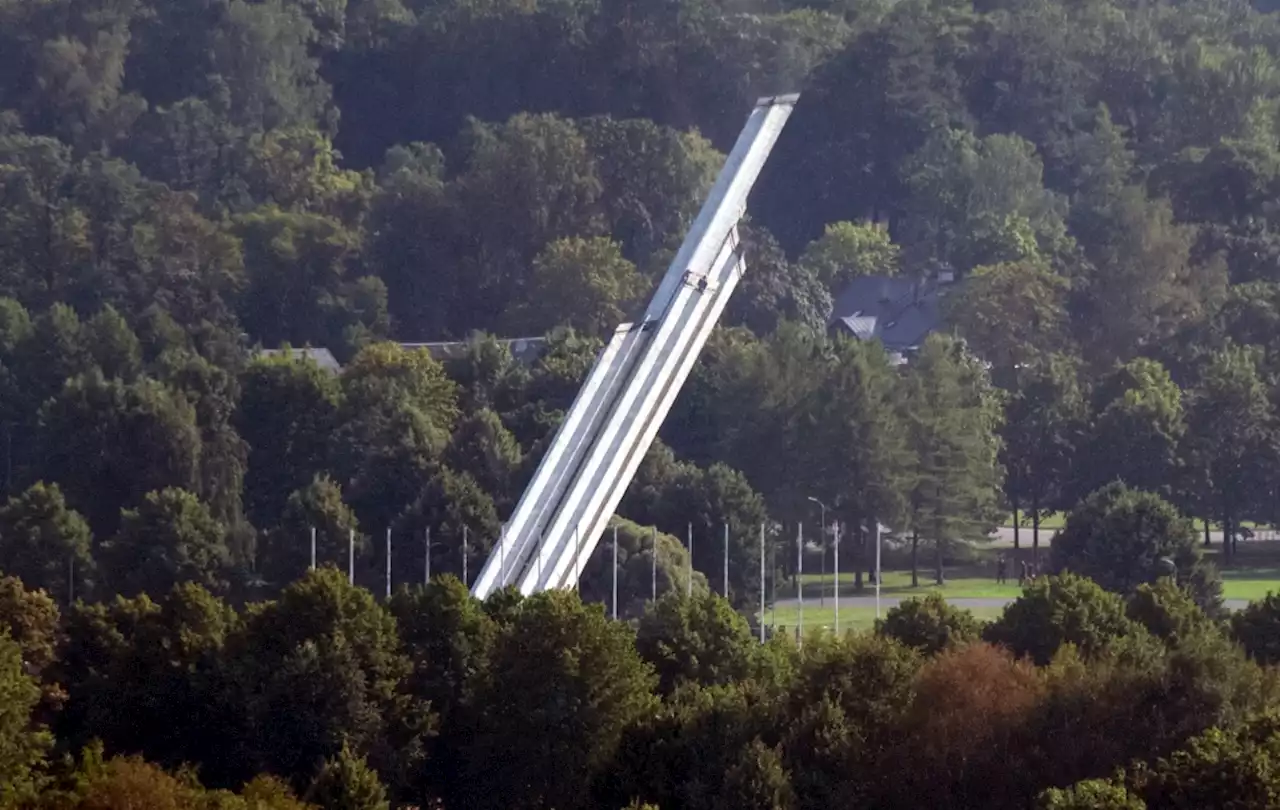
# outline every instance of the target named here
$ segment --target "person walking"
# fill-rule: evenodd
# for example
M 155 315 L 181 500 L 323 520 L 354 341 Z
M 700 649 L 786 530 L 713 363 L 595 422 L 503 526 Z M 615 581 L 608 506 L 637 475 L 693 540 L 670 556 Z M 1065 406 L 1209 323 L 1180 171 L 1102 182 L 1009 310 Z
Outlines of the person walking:
M 1002 552 L 998 557 L 997 561 L 996 584 L 1005 584 L 1007 579 L 1007 561 L 1005 556 Z

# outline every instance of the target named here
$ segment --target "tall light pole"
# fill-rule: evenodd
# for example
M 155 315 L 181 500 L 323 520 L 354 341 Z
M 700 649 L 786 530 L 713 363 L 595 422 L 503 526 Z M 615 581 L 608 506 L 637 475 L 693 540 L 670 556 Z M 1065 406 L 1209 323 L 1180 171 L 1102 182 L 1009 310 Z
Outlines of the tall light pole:
M 826 507 L 824 503 L 815 497 L 809 496 L 808 500 L 820 506 L 821 519 L 819 540 L 821 563 L 820 592 L 820 605 L 825 606 L 825 576 L 826 572 L 825 567 L 825 540 L 827 527 L 825 520 Z
M 841 528 L 838 520 L 833 528 L 834 556 L 833 564 L 834 572 L 835 589 L 834 598 L 834 621 L 835 633 L 838 638 L 840 631 L 840 602 L 839 579 L 840 572 L 839 563 L 839 555 L 841 535 Z
M 880 619 L 880 598 L 882 574 L 881 569 L 881 535 L 880 526 L 878 519 L 873 521 L 873 529 L 875 536 L 875 584 L 876 606 L 876 618 Z
M 726 521 L 724 525 L 724 559 L 723 563 L 724 597 L 727 600 L 729 596 L 729 526 Z
M 657 557 L 658 553 L 657 542 L 657 531 L 655 526 L 651 531 L 651 602 L 656 602 L 657 582 Z
M 766 584 L 765 569 L 766 561 L 765 557 L 766 551 L 766 529 L 763 522 L 760 527 L 760 602 L 759 629 L 760 643 L 765 643 L 766 600 Z
M 692 594 L 693 569 L 693 540 L 692 523 L 690 522 L 687 526 L 688 561 L 687 592 L 687 598 L 691 598 Z
M 804 609 L 802 576 L 803 572 L 803 521 L 798 525 L 797 546 L 797 572 L 796 577 L 798 609 L 798 627 L 797 636 L 798 642 L 802 645 L 803 633 L 803 623 Z

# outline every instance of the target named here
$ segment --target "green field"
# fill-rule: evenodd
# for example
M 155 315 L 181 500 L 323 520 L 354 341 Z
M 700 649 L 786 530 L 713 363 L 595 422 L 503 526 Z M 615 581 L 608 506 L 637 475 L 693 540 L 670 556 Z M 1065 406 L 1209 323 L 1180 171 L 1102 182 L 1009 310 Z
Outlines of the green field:
M 1052 530 L 1062 528 L 1065 522 L 1065 513 L 1059 512 L 1053 512 L 1042 517 L 1040 521 L 1040 528 L 1043 530 L 1047 529 Z M 1028 528 L 1032 527 L 1032 520 L 1025 514 L 1021 512 L 1019 515 L 1021 526 Z M 1000 525 L 1011 528 L 1014 524 L 1012 513 L 1005 516 L 1005 520 Z
M 920 587 L 910 587 L 910 571 L 885 571 L 881 596 L 905 598 L 936 592 L 948 598 L 1015 598 L 1022 592 L 1014 577 L 1009 584 L 997 585 L 992 572 L 976 567 L 958 567 L 947 573 L 947 583 L 941 587 L 934 584 L 931 570 L 920 571 Z M 1240 565 L 1222 571 L 1225 599 L 1254 601 L 1273 591 L 1280 592 L 1280 564 L 1251 565 L 1242 551 Z M 804 598 L 817 604 L 826 597 L 835 596 L 835 585 L 832 575 L 806 574 L 802 577 Z M 874 587 L 865 578 L 863 590 L 857 591 L 853 574 L 845 572 L 840 576 L 840 593 L 844 596 L 874 596 Z M 780 582 L 777 595 L 779 600 L 796 598 L 789 583 L 784 587 Z
M 921 570 L 919 578 L 920 586 L 912 588 L 910 571 L 885 571 L 881 592 L 882 596 L 900 597 L 921 596 L 935 590 L 948 598 L 1015 598 L 1021 591 L 1014 578 L 1009 585 L 996 585 L 993 575 L 988 575 L 976 567 L 957 567 L 954 572 L 948 571 L 946 585 L 935 586 L 931 570 Z M 808 600 L 834 595 L 835 585 L 832 575 L 806 574 L 802 577 L 804 597 Z M 855 589 L 855 576 L 845 571 L 840 578 L 840 593 L 845 596 L 874 595 L 874 586 L 865 578 L 862 592 Z M 778 599 L 796 597 L 789 585 L 785 590 L 780 582 L 778 590 Z
M 864 631 L 874 627 L 875 617 L 875 608 L 859 608 L 842 607 L 840 613 L 840 631 Z M 809 634 L 823 628 L 833 630 L 835 623 L 835 611 L 833 606 L 824 607 L 805 605 L 803 616 L 805 633 Z M 765 624 L 788 628 L 793 631 L 799 625 L 800 613 L 798 608 L 789 607 L 766 611 Z M 989 606 L 969 609 L 978 619 L 991 620 L 999 616 L 1003 609 Z M 882 618 L 888 609 L 887 605 L 882 610 Z
M 1041 530 L 1056 530 L 1062 528 L 1065 524 L 1066 513 L 1058 512 L 1048 513 L 1041 518 L 1040 525 Z M 1275 531 L 1274 527 L 1267 524 L 1250 521 L 1241 521 L 1240 526 L 1258 532 L 1266 532 Z M 1031 519 L 1024 514 L 1020 513 L 1020 522 L 1022 527 L 1029 529 L 1032 525 Z M 1014 523 L 1012 513 L 1006 515 L 1000 525 L 1004 527 L 1012 527 Z M 1221 523 L 1210 521 L 1210 527 L 1212 531 L 1221 531 Z M 1197 530 L 1203 530 L 1203 523 L 1199 520 L 1194 521 Z

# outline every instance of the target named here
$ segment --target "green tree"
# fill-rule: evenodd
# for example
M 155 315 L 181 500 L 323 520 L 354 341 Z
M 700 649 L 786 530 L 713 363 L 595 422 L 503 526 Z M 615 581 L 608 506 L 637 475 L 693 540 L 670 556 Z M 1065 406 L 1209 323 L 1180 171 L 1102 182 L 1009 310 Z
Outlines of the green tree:
M 1259 483 L 1265 480 L 1265 472 L 1275 455 L 1272 408 L 1255 359 L 1257 353 L 1241 347 L 1230 346 L 1208 358 L 1199 383 L 1188 395 L 1186 443 L 1189 465 L 1194 468 L 1193 480 L 1204 485 L 1213 495 L 1200 499 L 1206 502 L 1206 512 L 1220 517 L 1224 533 L 1224 552 L 1228 557 L 1235 552 L 1236 534 L 1242 515 L 1260 500 Z
M 1068 241 L 1063 220 L 1066 207 L 1060 197 L 1042 186 L 1043 165 L 1033 144 L 1016 135 L 995 134 L 980 138 L 964 130 L 940 128 L 933 133 L 920 150 L 902 163 L 900 169 L 909 194 L 906 205 L 909 213 L 904 229 L 910 235 L 903 241 L 910 246 L 908 254 L 949 264 L 963 272 L 980 265 L 1022 261 L 1062 253 Z
M 235 233 L 244 243 L 249 282 L 241 298 L 240 317 L 252 336 L 268 346 L 288 341 L 298 344 L 310 342 L 328 346 L 345 359 L 359 346 L 348 327 L 354 324 L 364 327 L 364 333 L 379 339 L 387 334 L 385 287 L 382 301 L 361 313 L 357 303 L 364 291 L 358 279 L 347 275 L 361 246 L 361 234 L 335 218 L 313 213 L 290 211 L 271 205 L 236 218 Z
M 1151 202 L 1139 186 L 1125 189 L 1106 211 L 1105 232 L 1085 248 L 1091 264 L 1087 274 L 1084 300 L 1091 315 L 1080 339 L 1100 361 L 1127 360 L 1167 337 L 1182 323 L 1197 316 L 1207 304 L 1217 298 L 1225 279 L 1221 263 L 1199 260 L 1192 254 L 1194 227 L 1176 223 L 1167 201 Z
M 20 580 L 12 576 L 2 576 L 0 580 L 0 617 L 10 637 L 21 646 L 23 660 L 38 674 L 43 674 L 46 669 L 55 662 L 61 629 L 60 613 L 54 601 L 47 593 L 36 590 L 28 590 Z
M 795 804 L 795 799 L 788 775 L 782 764 L 781 757 L 776 749 L 767 746 L 757 738 L 742 751 L 734 765 L 725 775 L 723 788 L 715 807 L 727 810 L 731 808 L 750 808 L 754 810 L 790 810 Z
M 883 739 L 897 727 L 902 715 L 914 697 L 916 679 L 924 660 L 917 651 L 893 639 L 870 634 L 860 635 L 849 634 L 842 638 L 825 638 L 806 643 L 803 657 L 787 691 L 786 700 L 793 713 L 799 714 L 804 706 L 816 706 L 824 700 L 830 700 L 860 737 L 871 740 Z
M 795 450 L 806 459 L 801 485 L 806 497 L 817 497 L 834 511 L 832 519 L 847 522 L 846 550 L 851 552 L 857 587 L 861 588 L 872 531 L 879 523 L 898 524 L 907 514 L 906 498 L 913 470 L 907 421 L 900 415 L 899 381 L 887 354 L 880 345 L 838 337 L 822 371 L 823 381 L 802 409 L 800 418 L 791 425 Z M 825 526 L 820 537 L 824 555 L 830 542 Z
M 353 539 L 358 553 L 368 547 L 368 539 L 360 530 L 359 523 L 352 509 L 344 502 L 341 488 L 326 475 L 318 475 L 308 486 L 289 495 L 279 522 L 262 539 L 259 557 L 259 571 L 271 582 L 282 585 L 299 577 L 309 564 L 311 532 L 315 532 L 316 565 L 334 565 L 344 570 L 348 562 L 349 544 Z
M 1169 496 L 1178 473 L 1178 450 L 1186 430 L 1182 391 L 1166 369 L 1157 361 L 1140 358 L 1117 369 L 1101 382 L 1094 396 L 1094 418 L 1081 452 L 1075 458 L 1072 491 L 1078 499 L 1114 481 L 1120 481 L 1132 488 Z
M 349 225 L 359 224 L 369 203 L 371 173 L 361 173 L 339 167 L 340 155 L 325 134 L 308 127 L 273 128 L 251 137 L 244 146 L 242 173 L 250 199 L 259 203 L 269 202 L 286 211 L 319 214 Z
M 1104 590 L 1095 583 L 1076 574 L 1066 574 L 1037 578 L 1018 599 L 1006 606 L 1000 618 L 987 626 L 983 634 L 986 640 L 1006 646 L 1017 656 L 1028 656 L 1038 665 L 1046 665 L 1063 644 L 1073 644 L 1087 655 L 1097 654 L 1109 643 L 1134 632 L 1136 627 L 1125 615 L 1125 607 L 1119 596 Z
M 627 258 L 643 266 L 649 257 L 681 236 L 695 216 L 724 159 L 698 132 L 683 132 L 642 119 L 616 119 L 605 115 L 579 120 L 577 125 L 595 161 L 602 188 L 600 203 L 614 239 L 621 245 Z
M 690 567 L 689 552 L 679 539 L 652 526 L 643 526 L 632 521 L 615 517 L 582 571 L 579 580 L 579 589 L 584 601 L 601 603 L 611 610 L 613 574 L 612 545 L 612 530 L 615 525 L 618 530 L 618 616 L 632 621 L 642 617 L 651 606 L 655 591 L 660 599 L 667 594 L 687 594 Z M 707 575 L 693 570 L 693 590 L 696 601 L 711 593 Z M 731 557 L 736 548 L 731 542 Z
M 1004 473 L 999 461 L 1001 415 L 999 400 L 982 366 L 959 341 L 938 335 L 930 335 L 910 368 L 904 392 L 909 444 L 916 457 L 916 468 L 911 470 L 910 515 L 913 535 L 912 552 L 913 585 L 916 580 L 916 554 L 919 533 L 924 532 L 934 544 L 937 582 L 943 583 L 943 562 L 949 543 L 986 538 L 998 508 L 998 493 Z
M 396 516 L 392 531 L 401 536 L 421 538 L 429 531 L 431 540 L 431 569 L 433 573 L 448 573 L 461 578 L 464 572 L 464 555 L 467 579 L 472 581 L 479 572 L 503 527 L 493 500 L 470 475 L 445 467 L 430 477 L 417 493 L 415 498 Z M 406 568 L 413 571 L 426 570 L 421 542 L 400 543 L 403 554 L 396 558 Z
M 475 309 L 473 279 L 468 267 L 453 259 L 458 249 L 454 244 L 465 224 L 444 178 L 444 155 L 432 144 L 412 143 L 387 151 L 367 220 L 369 234 L 364 260 L 387 286 L 388 306 L 396 334 L 403 339 L 419 339 L 425 336 L 462 338 L 480 322 Z
M 329 87 L 318 75 L 318 62 L 307 52 L 318 34 L 300 7 L 275 0 L 262 4 L 252 4 L 231 0 L 220 15 L 209 42 L 210 72 L 219 76 L 229 102 L 229 115 L 236 124 L 261 131 L 291 124 L 318 122 L 329 103 Z
M 794 322 L 805 326 L 816 333 L 824 332 L 832 312 L 832 293 L 822 281 L 816 271 L 802 262 L 792 262 L 772 234 L 762 227 L 743 220 L 739 229 L 747 270 L 729 301 L 721 322 L 725 325 L 742 325 L 761 337 L 774 333 L 784 322 Z
M 889 276 L 898 274 L 901 250 L 893 242 L 886 229 L 870 223 L 836 222 L 825 225 L 822 236 L 808 245 L 800 259 L 801 265 L 816 274 L 817 278 L 830 289 L 836 290 L 856 278 L 868 276 Z
M 59 396 L 47 402 L 41 410 L 41 429 L 48 460 L 44 468 L 47 479 L 57 482 L 66 494 L 68 504 L 85 515 L 92 529 L 101 536 L 114 534 L 121 515 L 121 509 L 141 502 L 147 493 L 173 487 L 195 492 L 202 444 L 194 409 L 185 397 L 159 382 L 145 379 L 133 384 L 105 380 L 96 373 L 70 380 Z
M 247 716 L 250 732 L 245 740 L 252 772 L 271 771 L 305 786 L 323 762 L 338 755 L 346 743 L 356 755 L 367 757 L 379 772 L 394 776 L 393 787 L 420 766 L 423 739 L 433 722 L 426 705 L 411 694 L 407 683 L 413 665 L 401 648 L 394 617 L 366 591 L 348 584 L 345 576 L 331 567 L 311 571 L 285 588 L 278 599 L 248 613 L 241 631 L 228 641 L 228 656 L 235 661 L 235 691 Z
M 585 139 L 573 123 L 550 114 L 533 115 L 521 113 L 499 127 L 472 120 L 464 135 L 467 151 L 466 170 L 456 179 L 459 209 L 468 227 L 454 250 L 455 260 L 463 264 L 471 277 L 459 300 L 467 300 L 465 329 L 454 329 L 454 333 L 491 326 L 515 302 L 527 300 L 533 289 L 528 268 L 541 251 L 559 238 L 603 236 L 603 218 L 600 211 L 601 185 Z M 477 253 L 472 246 L 484 246 Z
M 140 376 L 142 369 L 142 354 L 139 340 L 123 316 L 109 304 L 85 323 L 83 335 L 86 349 L 96 365 L 107 378 L 133 382 Z
M 385 790 L 376 773 L 370 769 L 364 759 L 354 754 L 345 742 L 337 757 L 327 760 L 318 773 L 305 795 L 306 801 L 331 810 L 388 810 L 389 806 Z
M 479 486 L 507 511 L 514 506 L 515 493 L 513 487 L 524 460 L 522 449 L 512 433 L 506 428 L 498 414 L 486 408 L 463 417 L 452 435 L 446 459 L 452 469 L 469 474 Z
M 713 594 L 698 595 L 689 600 L 683 593 L 666 593 L 649 606 L 641 618 L 637 629 L 636 646 L 642 659 L 653 667 L 659 678 L 659 692 L 669 694 L 682 683 L 691 682 L 705 686 L 729 684 L 752 677 L 760 663 L 760 645 L 752 636 L 751 629 L 743 617 L 733 612 L 728 602 Z
M 1187 591 L 1180 588 L 1169 578 L 1162 578 L 1154 584 L 1140 584 L 1126 604 L 1126 616 L 1142 625 L 1154 636 L 1175 647 L 1195 633 L 1219 631 L 1210 618 Z
M 976 640 L 980 637 L 980 624 L 969 611 L 950 606 L 940 594 L 932 593 L 922 599 L 909 599 L 890 609 L 883 620 L 877 620 L 875 631 L 878 635 L 891 638 L 926 655 L 934 655 L 954 646 L 963 645 Z
M 1017 369 L 1030 364 L 1061 348 L 1065 337 L 1067 280 L 1036 261 L 1021 261 L 977 267 L 966 278 L 956 291 L 943 300 L 946 317 L 979 357 L 993 365 L 995 378 L 1006 387 Z
M 1233 730 L 1213 728 L 1192 739 L 1181 749 L 1147 767 L 1139 766 L 1129 778 L 1135 792 L 1142 796 L 1150 807 L 1181 806 L 1202 806 L 1206 803 L 1220 802 L 1223 795 L 1230 795 L 1232 803 L 1243 808 L 1262 808 L 1272 805 L 1280 793 L 1280 783 L 1274 774 L 1276 758 L 1280 755 L 1280 731 L 1274 713 L 1269 713 Z
M 591 781 L 612 761 L 625 729 L 655 708 L 653 675 L 635 651 L 633 634 L 626 626 L 608 621 L 599 607 L 582 605 L 574 594 L 552 591 L 526 599 L 513 624 L 500 630 L 487 668 L 476 688 L 468 740 L 466 790 L 474 806 L 554 806 L 568 808 L 586 806 Z M 503 760 L 511 765 L 498 774 L 488 769 L 487 763 Z M 540 740 L 537 749 L 530 753 L 527 741 Z
M 255 358 L 241 374 L 241 394 L 234 420 L 235 427 L 250 447 L 248 469 L 245 479 L 245 503 L 249 516 L 257 525 L 270 526 L 279 519 L 291 494 L 309 485 L 327 466 L 330 439 L 337 423 L 341 392 L 337 378 L 308 359 L 289 358 L 287 345 L 283 356 Z
M 243 735 L 242 713 L 223 683 L 224 648 L 229 637 L 240 623 L 233 609 L 196 584 L 175 585 L 155 603 L 146 596 L 93 605 L 78 604 L 68 613 L 63 653 L 54 670 L 69 692 L 66 704 L 57 719 L 58 736 L 79 747 L 97 738 L 113 750 L 136 752 L 168 767 L 199 763 L 204 776 L 218 783 L 238 783 L 245 779 L 239 744 L 227 744 Z
M 1092 494 L 1069 513 L 1065 527 L 1054 536 L 1051 552 L 1051 564 L 1055 571 L 1070 571 L 1093 580 L 1105 589 L 1126 595 L 1133 593 L 1140 584 L 1155 582 L 1161 576 L 1175 576 L 1205 610 L 1217 611 L 1221 603 L 1221 582 L 1212 566 L 1203 560 L 1190 522 L 1182 518 L 1172 506 L 1154 494 L 1130 490 L 1117 482 Z M 1173 561 L 1174 571 L 1164 571 L 1165 559 Z
M 1107 780 L 1093 779 L 1080 782 L 1068 788 L 1049 788 L 1039 798 L 1037 806 L 1038 810 L 1147 810 L 1147 805 L 1143 800 L 1129 791 L 1126 787 Z
M 17 577 L 28 587 L 71 598 L 67 591 L 69 586 L 87 590 L 94 586 L 95 562 L 92 552 L 92 537 L 88 526 L 78 513 L 68 508 L 58 486 L 37 483 L 18 496 L 11 498 L 0 510 L 0 570 Z
M 33 726 L 33 712 L 41 698 L 41 690 L 36 680 L 25 672 L 22 647 L 4 632 L 0 637 L 0 799 L 7 803 L 20 801 L 31 796 L 36 786 L 37 769 L 42 763 L 53 742 L 48 732 Z
M 192 493 L 176 488 L 147 493 L 138 507 L 122 511 L 119 530 L 103 551 L 108 580 L 115 591 L 128 595 L 165 592 L 175 583 L 194 582 L 216 592 L 225 588 L 230 556 L 225 540 L 225 528 L 214 519 L 205 505 Z
M 447 445 L 457 417 L 457 387 L 444 373 L 443 367 L 424 349 L 408 350 L 392 343 L 379 343 L 364 347 L 343 371 L 342 383 L 344 394 L 339 427 L 330 444 L 337 479 L 365 527 L 390 526 L 427 486 Z
M 1280 596 L 1270 591 L 1264 598 L 1249 603 L 1244 609 L 1231 614 L 1231 628 L 1234 637 L 1252 658 L 1262 664 L 1274 664 L 1280 661 L 1280 637 L 1276 633 L 1276 629 L 1280 622 Z
M 248 463 L 248 446 L 235 429 L 233 421 L 240 391 L 236 374 L 226 367 L 238 362 L 238 351 L 227 346 L 215 344 L 220 338 L 206 338 L 212 345 L 203 349 L 212 359 L 208 359 L 192 350 L 174 348 L 163 351 L 155 361 L 156 371 L 161 380 L 181 393 L 193 404 L 202 442 L 195 493 L 207 504 L 216 519 L 228 526 L 236 540 L 232 547 L 235 563 L 246 567 L 252 554 L 244 538 L 248 531 L 242 498 Z
M 387 606 L 395 617 L 405 651 L 414 664 L 410 684 L 413 694 L 430 705 L 439 718 L 439 733 L 427 741 L 428 753 L 418 786 L 425 794 L 447 798 L 465 791 L 463 771 L 466 763 L 466 718 L 472 704 L 474 692 L 488 664 L 498 627 L 457 577 L 447 574 L 435 576 L 424 588 L 399 589 Z
M 1088 408 L 1080 384 L 1077 363 L 1068 356 L 1052 355 L 1014 372 L 1015 387 L 1006 398 L 1002 453 L 1006 474 L 1005 493 L 1013 512 L 1015 549 L 1020 546 L 1019 537 L 1023 511 L 1031 518 L 1033 551 L 1037 558 L 1040 544 L 1040 523 L 1045 514 L 1063 504 L 1070 493 L 1072 464 L 1082 443 L 1088 420 Z
M 572 238 L 560 239 L 550 243 L 534 258 L 532 271 L 525 296 L 513 305 L 509 321 L 517 333 L 541 334 L 558 325 L 565 325 L 590 335 L 608 336 L 625 318 L 628 309 L 647 288 L 648 284 L 632 263 L 624 258 L 618 245 L 603 236 L 590 239 Z

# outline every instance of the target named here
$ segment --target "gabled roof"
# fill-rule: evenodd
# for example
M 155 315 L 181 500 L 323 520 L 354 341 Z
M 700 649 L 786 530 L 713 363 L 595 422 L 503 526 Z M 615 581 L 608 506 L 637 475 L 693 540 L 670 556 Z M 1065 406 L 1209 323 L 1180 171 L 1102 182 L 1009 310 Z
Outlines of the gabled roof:
M 870 276 L 854 279 L 840 292 L 834 304 L 830 327 L 843 331 L 860 340 L 879 339 L 890 352 L 907 352 L 916 349 L 928 335 L 942 327 L 941 299 L 947 291 L 946 283 L 928 282 L 909 277 Z
M 527 337 L 511 339 L 497 339 L 498 343 L 506 345 L 515 361 L 527 365 L 531 364 L 539 358 L 545 350 L 547 341 L 546 337 Z M 404 343 L 398 344 L 406 349 L 426 349 L 437 361 L 462 356 L 470 345 L 471 341 L 459 341 L 416 343 Z
M 288 350 L 289 357 L 296 360 L 309 359 L 321 368 L 335 373 L 341 371 L 341 366 L 332 353 L 326 348 L 292 348 Z M 286 352 L 282 349 L 262 349 L 257 352 L 257 356 L 272 357 L 283 356 Z
M 545 350 L 547 341 L 546 337 L 527 337 L 529 338 L 500 339 L 496 342 L 507 345 L 515 361 L 525 365 L 530 365 L 540 357 Z M 451 358 L 463 356 L 471 341 L 448 341 L 447 342 L 401 343 L 396 344 L 407 350 L 425 349 L 434 359 L 442 361 Z M 321 368 L 336 373 L 341 371 L 341 365 L 328 348 L 291 348 L 288 355 L 294 359 L 309 358 Z M 284 355 L 285 349 L 260 349 L 255 356 L 273 357 Z

